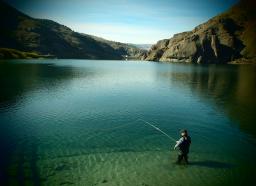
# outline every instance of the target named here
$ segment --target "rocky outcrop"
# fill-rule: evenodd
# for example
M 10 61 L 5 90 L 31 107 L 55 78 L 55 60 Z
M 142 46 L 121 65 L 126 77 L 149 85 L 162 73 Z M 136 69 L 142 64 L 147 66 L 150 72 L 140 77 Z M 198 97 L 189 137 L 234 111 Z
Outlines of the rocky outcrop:
M 179 62 L 202 63 L 227 63 L 227 62 L 242 58 L 256 58 L 256 46 L 252 44 L 252 41 L 256 41 L 256 17 L 253 8 L 256 7 L 254 1 L 242 1 L 233 7 L 227 12 L 217 16 L 202 24 L 194 28 L 192 31 L 175 34 L 172 38 L 159 41 L 151 47 L 150 51 L 142 58 L 145 60 L 169 62 Z

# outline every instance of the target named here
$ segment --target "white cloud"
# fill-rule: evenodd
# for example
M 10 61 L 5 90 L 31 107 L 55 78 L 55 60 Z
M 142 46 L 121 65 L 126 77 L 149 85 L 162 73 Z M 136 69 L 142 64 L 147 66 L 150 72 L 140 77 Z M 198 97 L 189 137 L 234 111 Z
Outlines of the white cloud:
M 170 38 L 172 35 L 171 31 L 154 28 L 150 28 L 138 26 L 131 26 L 120 24 L 112 24 L 80 23 L 70 23 L 69 26 L 70 27 L 75 31 L 88 34 L 97 36 L 102 37 L 109 40 L 117 41 L 127 43 L 156 43 L 158 40 L 166 38 Z

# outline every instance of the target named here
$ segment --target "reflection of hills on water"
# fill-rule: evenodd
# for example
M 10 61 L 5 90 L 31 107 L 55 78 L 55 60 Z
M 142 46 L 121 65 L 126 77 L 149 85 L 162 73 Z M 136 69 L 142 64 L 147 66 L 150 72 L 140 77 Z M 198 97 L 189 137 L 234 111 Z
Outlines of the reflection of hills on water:
M 256 113 L 255 109 L 256 101 L 255 97 L 256 87 L 256 66 L 220 66 L 213 65 L 209 66 L 190 66 L 188 71 L 181 70 L 178 68 L 185 68 L 182 66 L 173 67 L 178 69 L 165 73 L 161 76 L 170 77 L 172 85 L 176 83 L 180 85 L 181 81 L 184 86 L 189 86 L 193 92 L 198 94 L 205 99 L 212 99 L 218 107 L 239 123 L 239 127 L 243 130 L 252 135 L 256 136 L 256 127 L 253 122 L 256 121 Z
M 48 63 L 42 64 L 44 63 L 20 63 L 20 64 L 9 62 L 4 61 L 0 63 L 1 66 L 0 71 L 0 82 L 1 86 L 0 103 L 0 108 L 10 105 L 15 104 L 18 100 L 17 98 L 21 96 L 30 91 L 35 90 L 39 88 L 43 88 L 48 89 L 57 88 L 61 86 L 66 87 L 68 82 L 72 81 L 73 78 L 81 77 L 85 77 L 93 75 L 92 71 L 87 68 L 83 68 L 81 69 L 69 66 L 56 66 L 52 64 Z
M 255 95 L 256 89 L 256 66 L 217 66 L 213 65 L 209 66 L 172 65 L 172 71 L 160 71 L 161 77 L 166 77 L 171 79 L 172 84 L 176 83 L 180 86 L 189 86 L 193 92 L 197 93 L 205 99 L 212 99 L 218 106 L 239 123 L 240 127 L 247 132 L 256 136 L 256 128 L 253 124 L 256 119 L 255 107 L 256 103 Z M 0 75 L 1 90 L 0 99 L 0 107 L 4 107 L 16 103 L 18 97 L 23 95 L 28 92 L 41 88 L 49 89 L 61 87 L 67 87 L 67 83 L 71 81 L 75 78 L 94 76 L 93 72 L 96 72 L 87 67 L 80 68 L 69 66 L 63 66 L 44 63 L 22 63 L 20 64 L 8 62 L 1 62 Z
M 31 63 L 27 61 L 23 64 L 21 60 L 19 63 L 4 61 L 0 61 L 0 82 L 1 86 L 0 101 L 0 111 L 5 109 L 11 107 L 21 101 L 23 96 L 30 95 L 29 93 L 36 90 L 47 91 L 54 89 L 63 89 L 67 88 L 74 78 L 87 77 L 93 76 L 94 74 L 90 69 L 85 67 L 81 68 L 78 68 L 70 66 L 57 66 L 46 61 L 42 61 L 42 63 Z M 11 178 L 6 171 L 11 160 L 12 154 L 18 153 L 20 158 L 14 163 L 23 164 L 25 160 L 22 158 L 25 156 L 29 157 L 28 159 L 29 165 L 34 176 L 32 178 L 34 183 L 40 183 L 36 162 L 37 161 L 36 156 L 38 144 L 38 140 L 36 136 L 31 135 L 31 139 L 24 142 L 18 140 L 16 128 L 9 124 L 7 124 L 1 120 L 0 132 L 1 130 L 0 140 L 0 170 L 4 170 L 3 175 L 0 174 L 0 185 L 6 185 L 10 181 L 18 181 L 22 186 L 24 181 L 24 169 L 20 166 L 17 177 L 21 177 L 18 180 L 15 176 Z M 23 143 L 22 149 L 17 148 Z

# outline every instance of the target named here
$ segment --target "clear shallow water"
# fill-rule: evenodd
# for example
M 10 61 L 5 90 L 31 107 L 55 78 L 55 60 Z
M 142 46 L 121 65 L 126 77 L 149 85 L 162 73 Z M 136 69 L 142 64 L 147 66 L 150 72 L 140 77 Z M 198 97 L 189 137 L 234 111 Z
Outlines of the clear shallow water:
M 180 64 L 168 64 L 133 62 L 110 61 L 74 60 L 16 60 L 16 61 L 0 61 L 0 76 L 1 88 L 0 99 L 1 181 L 6 184 L 15 185 L 122 185 L 160 186 L 171 185 L 244 185 L 253 182 L 256 171 L 255 165 L 256 145 L 255 109 L 256 75 L 256 66 L 199 66 Z M 140 118 L 153 123 L 174 138 L 179 138 L 178 131 L 182 128 L 187 128 L 192 138 L 192 142 L 189 166 L 174 164 L 177 154 L 172 150 L 174 143 L 160 133 L 141 122 Z

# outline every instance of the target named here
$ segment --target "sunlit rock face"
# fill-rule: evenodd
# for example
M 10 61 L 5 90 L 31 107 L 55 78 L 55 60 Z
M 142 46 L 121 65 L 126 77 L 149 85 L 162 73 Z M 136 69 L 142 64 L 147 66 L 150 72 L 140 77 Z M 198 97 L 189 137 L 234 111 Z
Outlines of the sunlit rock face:
M 255 59 L 256 55 L 256 48 L 253 44 L 256 40 L 255 20 L 256 16 L 252 7 L 255 7 L 255 2 L 251 1 L 242 1 L 225 13 L 221 14 L 198 26 L 191 31 L 176 34 L 171 38 L 158 41 L 155 45 L 152 46 L 150 50 L 144 58 L 146 60 L 153 61 L 176 62 L 208 63 L 227 63 L 234 60 L 243 58 L 247 59 L 250 58 Z

